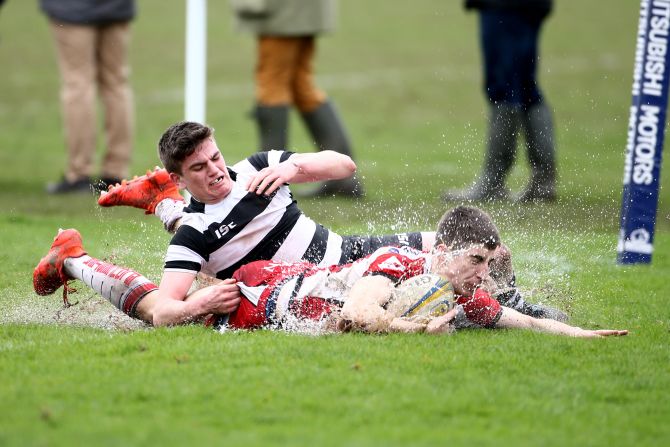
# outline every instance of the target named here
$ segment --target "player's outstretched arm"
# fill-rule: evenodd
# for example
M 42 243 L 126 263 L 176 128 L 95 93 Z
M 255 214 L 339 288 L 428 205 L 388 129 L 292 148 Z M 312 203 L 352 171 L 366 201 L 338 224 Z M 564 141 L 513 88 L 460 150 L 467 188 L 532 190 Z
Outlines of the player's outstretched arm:
M 508 328 L 531 329 L 538 331 L 559 335 L 586 338 L 590 338 L 610 336 L 618 336 L 627 335 L 628 330 L 588 330 L 566 324 L 555 320 L 547 319 L 538 319 L 520 313 L 510 308 L 502 307 L 502 314 L 499 320 L 496 324 L 496 328 Z
M 425 332 L 427 325 L 423 323 L 411 321 L 405 318 L 397 317 L 392 319 L 388 326 L 387 332 L 415 333 Z
M 339 179 L 351 176 L 356 170 L 356 165 L 349 156 L 329 150 L 325 150 L 315 153 L 307 153 L 293 154 L 285 161 L 276 165 L 262 169 L 254 175 L 247 186 L 247 191 L 259 194 L 270 195 L 285 183 L 300 183 Z
M 397 317 L 385 307 L 393 295 L 393 282 L 385 276 L 366 276 L 357 281 L 352 288 L 344 304 L 340 315 L 348 330 L 356 330 L 368 332 L 391 332 L 414 333 L 424 332 L 434 334 L 452 333 L 453 329 L 451 322 L 456 314 L 456 308 L 441 317 L 433 318 L 429 323 L 414 321 L 410 318 Z
M 150 307 L 146 308 L 146 313 L 142 318 L 152 322 L 154 326 L 163 326 L 184 324 L 195 321 L 209 314 L 220 314 L 229 313 L 235 310 L 239 304 L 241 295 L 238 287 L 232 279 L 223 281 L 217 284 L 200 289 L 190 295 L 187 295 L 194 279 L 195 275 L 189 273 L 175 272 L 166 272 L 163 276 L 158 292 L 152 299 Z
M 297 153 L 292 155 L 286 162 L 298 166 L 298 171 L 291 183 L 300 183 L 345 178 L 350 176 L 355 173 L 357 168 L 355 163 L 349 156 L 330 150 L 324 150 L 319 152 L 307 153 Z

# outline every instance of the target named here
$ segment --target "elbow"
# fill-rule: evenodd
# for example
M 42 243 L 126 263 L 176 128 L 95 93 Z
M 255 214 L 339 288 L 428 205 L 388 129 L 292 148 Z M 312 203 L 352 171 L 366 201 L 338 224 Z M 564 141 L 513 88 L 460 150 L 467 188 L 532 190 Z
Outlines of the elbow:
M 354 174 L 357 170 L 357 166 L 353 159 L 348 155 L 337 152 L 330 150 L 329 152 L 335 157 L 337 157 L 333 159 L 333 166 L 338 166 L 338 170 L 342 171 L 343 176 L 350 176 Z
M 336 154 L 339 156 L 338 163 L 332 165 L 337 168 L 334 170 L 329 170 L 328 175 L 330 179 L 337 180 L 351 177 L 356 173 L 357 167 L 354 161 L 349 156 L 342 154 Z
M 348 159 L 346 165 L 345 163 L 345 168 L 346 168 L 349 174 L 349 175 L 353 175 L 357 170 L 357 166 L 351 157 L 349 157 L 347 156 Z
M 346 323 L 348 330 L 369 332 L 371 333 L 382 332 L 386 332 L 391 324 L 393 316 L 380 306 L 373 302 L 357 302 L 355 301 L 351 303 L 347 303 L 342 307 L 341 316 Z
M 155 310 L 153 314 L 152 319 L 152 325 L 155 327 L 163 327 L 168 326 L 170 325 L 170 321 L 164 313 L 159 310 Z

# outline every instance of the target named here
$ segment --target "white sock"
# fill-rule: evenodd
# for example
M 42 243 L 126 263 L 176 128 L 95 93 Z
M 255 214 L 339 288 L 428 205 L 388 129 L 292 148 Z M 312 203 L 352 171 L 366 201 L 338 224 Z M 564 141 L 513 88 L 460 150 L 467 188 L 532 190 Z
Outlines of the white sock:
M 156 285 L 137 272 L 84 255 L 77 258 L 67 258 L 64 263 L 64 270 L 70 276 L 83 282 L 119 309 L 135 319 L 135 309 L 140 300 L 148 293 L 157 289 Z
M 185 202 L 175 200 L 170 198 L 166 198 L 158 203 L 155 208 L 155 213 L 163 223 L 165 228 L 168 232 L 173 233 L 175 229 L 175 225 L 177 222 L 184 214 L 183 210 L 185 206 Z

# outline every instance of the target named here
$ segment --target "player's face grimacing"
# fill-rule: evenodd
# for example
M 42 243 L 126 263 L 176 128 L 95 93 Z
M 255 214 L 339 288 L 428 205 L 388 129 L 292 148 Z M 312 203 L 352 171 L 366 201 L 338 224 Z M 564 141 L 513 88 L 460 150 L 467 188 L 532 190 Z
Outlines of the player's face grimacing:
M 471 296 L 474 292 L 489 275 L 489 265 L 493 257 L 495 250 L 488 249 L 482 245 L 475 245 L 467 249 L 450 252 L 446 252 L 441 265 L 434 266 L 437 273 L 447 277 L 452 285 L 456 294 L 464 296 Z
M 230 177 L 223 157 L 214 140 L 210 138 L 201 143 L 195 151 L 182 162 L 181 175 L 172 173 L 173 179 L 181 188 L 187 189 L 194 198 L 203 203 L 208 204 L 218 203 L 230 193 L 232 188 L 232 181 Z

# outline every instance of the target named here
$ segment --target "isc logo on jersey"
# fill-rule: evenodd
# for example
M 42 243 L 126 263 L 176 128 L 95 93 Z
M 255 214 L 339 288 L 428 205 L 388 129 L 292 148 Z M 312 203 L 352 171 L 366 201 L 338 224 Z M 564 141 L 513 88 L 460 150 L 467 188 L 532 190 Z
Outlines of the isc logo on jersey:
M 231 223 L 222 225 L 216 229 L 214 229 L 214 232 L 219 240 L 221 238 L 224 236 L 230 231 L 237 226 L 234 222 L 229 222 Z

